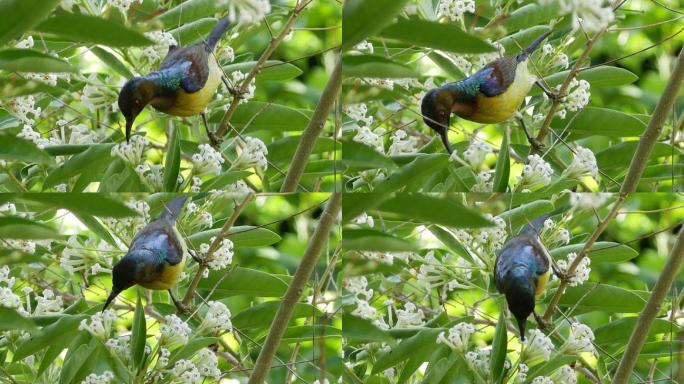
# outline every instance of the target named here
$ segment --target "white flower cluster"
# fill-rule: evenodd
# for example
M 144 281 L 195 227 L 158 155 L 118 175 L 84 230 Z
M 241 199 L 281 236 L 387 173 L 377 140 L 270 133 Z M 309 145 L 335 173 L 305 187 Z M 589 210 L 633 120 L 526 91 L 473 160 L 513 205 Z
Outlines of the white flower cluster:
M 364 276 L 355 276 L 351 277 L 344 278 L 344 287 L 354 295 L 356 299 L 360 299 L 360 296 L 364 296 L 365 300 L 370 300 L 373 296 L 373 290 L 367 288 L 367 278 Z
M 539 377 L 535 377 L 532 381 L 532 384 L 554 384 L 553 380 L 545 376 L 537 376 Z
M 197 362 L 196 366 L 200 374 L 204 377 L 210 377 L 217 381 L 221 377 L 221 372 L 218 367 L 218 359 L 215 353 L 207 348 L 203 348 L 196 356 Z
M 40 133 L 36 131 L 29 124 L 24 124 L 21 132 L 17 134 L 17 137 L 33 142 L 39 148 L 44 148 L 48 145 L 53 144 L 57 144 L 53 138 L 43 138 Z
M 131 5 L 135 2 L 142 3 L 142 0 L 108 0 L 108 3 L 112 6 L 117 8 L 122 14 L 126 15 Z
M 418 149 L 418 140 L 414 137 L 409 137 L 404 130 L 398 129 L 390 136 L 391 144 L 388 151 L 388 155 L 399 155 L 410 154 L 415 153 Z
M 359 51 L 366 51 L 370 54 L 374 54 L 374 49 L 373 44 L 367 41 L 368 40 L 364 40 L 354 46 L 354 50 L 355 49 Z
M 588 280 L 590 271 L 591 271 L 590 264 L 590 257 L 584 257 L 581 261 L 578 266 L 575 270 L 573 276 L 569 276 L 569 286 L 577 286 L 583 283 Z M 577 257 L 577 253 L 573 252 L 567 255 L 567 260 L 558 260 L 557 265 L 563 273 L 567 273 L 569 267 Z
M 522 363 L 521 362 L 518 366 L 518 372 L 516 375 L 514 382 L 516 384 L 522 384 L 526 382 L 527 378 L 527 373 L 529 372 L 529 368 L 526 364 Z
M 164 167 L 160 164 L 154 164 L 144 163 L 136 166 L 135 169 L 136 173 L 140 176 L 142 180 L 148 184 L 154 191 L 163 191 L 163 179 Z
M 130 142 L 122 142 L 113 146 L 111 150 L 111 155 L 114 157 L 118 157 L 133 166 L 136 166 L 144 161 L 145 157 L 145 148 L 149 143 L 148 139 L 143 136 L 135 135 L 130 138 Z
M 354 141 L 361 143 L 370 147 L 381 153 L 384 153 L 384 149 L 383 136 L 386 131 L 382 128 L 377 128 L 372 131 L 368 126 L 362 126 L 357 129 L 357 134 L 353 138 Z
M 566 54 L 561 52 L 557 52 L 551 44 L 545 44 L 542 48 L 543 55 L 546 59 L 547 57 L 551 59 L 551 66 L 560 69 L 567 69 L 569 65 L 569 59 Z
M 572 323 L 570 328 L 571 332 L 562 349 L 564 352 L 572 354 L 578 354 L 584 352 L 594 353 L 595 349 L 593 343 L 595 339 L 594 333 L 590 327 L 581 323 Z
M 89 374 L 85 379 L 81 381 L 81 384 L 109 384 L 114 377 L 113 373 L 109 371 L 106 371 L 100 375 L 93 373 Z
M 554 348 L 554 346 L 552 342 L 544 333 L 537 329 L 532 329 L 528 331 L 528 335 L 525 341 L 523 355 L 525 364 L 531 365 L 537 362 L 548 360 Z
M 495 255 L 503 246 L 507 235 L 506 228 L 506 222 L 501 217 L 495 217 L 490 214 L 484 214 L 485 218 L 494 222 L 495 226 L 474 230 L 471 235 L 463 231 L 457 231 L 456 235 L 462 243 L 482 259 L 481 261 L 493 260 Z M 487 265 L 485 262 L 482 266 Z
M 572 192 L 570 196 L 570 200 L 571 206 L 575 209 L 598 209 L 602 207 L 607 200 L 611 197 L 611 193 L 576 193 Z
M 437 338 L 437 344 L 442 343 L 457 351 L 463 352 L 467 350 L 470 337 L 475 331 L 474 325 L 467 323 L 459 323 L 448 329 L 448 336 L 445 336 L 445 332 L 440 332 Z
M 369 215 L 365 212 L 363 212 L 363 213 L 354 219 L 353 222 L 354 224 L 361 225 L 365 224 L 369 227 L 372 228 L 374 227 L 374 221 L 373 217 Z
M 61 140 L 66 144 L 91 144 L 96 142 L 101 139 L 101 135 L 97 132 L 88 128 L 88 127 L 83 124 L 68 125 L 68 122 L 65 120 L 58 120 L 57 125 L 62 129 L 68 126 L 70 130 L 69 140 Z
M 14 98 L 0 104 L 4 107 L 7 108 L 10 113 L 26 124 L 33 125 L 35 121 L 41 114 L 43 108 L 35 106 L 36 100 L 32 95 L 27 95 Z
M 397 321 L 394 328 L 399 328 L 420 326 L 424 324 L 424 320 L 425 315 L 413 302 L 407 301 L 404 305 L 404 309 L 396 309 Z
M 18 42 L 15 46 L 16 48 L 25 49 L 33 48 L 34 46 L 34 41 L 33 37 L 29 35 L 29 36 L 22 40 Z
M 131 356 L 130 339 L 130 335 L 117 335 L 109 339 L 104 343 L 111 351 L 115 353 L 119 356 L 125 361 L 130 361 Z
M 416 78 L 395 78 L 391 79 L 387 78 L 363 78 L 363 81 L 368 85 L 372 87 L 376 87 L 385 89 L 390 91 L 394 90 L 395 84 L 403 88 L 408 91 L 412 87 L 418 87 L 422 88 L 422 84 L 419 83 Z
M 215 333 L 223 331 L 231 332 L 232 330 L 231 313 L 227 306 L 221 302 L 217 301 L 208 301 L 208 310 L 200 327 L 203 329 L 208 329 Z
M 456 288 L 468 288 L 467 284 L 472 276 L 472 272 L 473 266 L 467 261 L 462 258 L 457 258 L 454 264 L 454 257 L 448 253 L 441 262 L 436 258 L 432 250 L 426 254 L 424 258 L 417 256 L 414 258 L 423 261 L 415 278 L 428 290 L 445 286 L 445 288 L 441 293 L 441 298 L 446 299 L 446 293 Z
M 210 195 L 217 197 L 225 198 L 235 200 L 243 200 L 248 195 L 254 193 L 254 192 L 243 180 L 239 180 L 225 187 L 225 189 L 219 190 L 214 189 L 209 191 Z
M 489 376 L 489 370 L 491 359 L 491 348 L 482 348 L 474 351 L 470 351 L 465 354 L 465 358 L 466 362 L 471 369 L 477 371 L 481 375 L 487 377 Z
M 266 17 L 267 14 L 271 12 L 271 5 L 269 0 L 219 0 L 217 5 L 220 7 L 228 5 L 228 16 L 230 21 L 245 24 L 256 24 Z
M 349 104 L 344 107 L 344 113 L 348 115 L 352 120 L 359 121 L 365 123 L 365 126 L 370 126 L 373 121 L 373 116 L 366 116 L 368 112 L 367 107 L 365 103 L 360 103 L 356 104 Z
M 217 270 L 223 269 L 232 263 L 232 259 L 234 254 L 234 249 L 233 242 L 229 239 L 223 239 L 220 244 L 220 245 L 213 254 L 211 261 L 209 261 L 208 265 L 210 269 Z M 199 248 L 200 253 L 204 256 L 201 257 L 206 257 L 209 250 L 210 246 L 214 241 L 216 237 L 212 237 L 209 242 L 209 244 L 205 243 L 201 244 Z
M 25 76 L 27 79 L 34 80 L 53 86 L 57 86 L 57 81 L 59 77 L 65 78 L 68 80 L 70 76 L 68 75 L 59 75 L 55 73 L 26 73 Z
M 477 141 L 473 141 L 469 146 L 464 152 L 463 155 L 465 159 L 471 167 L 475 170 L 479 170 L 482 166 L 484 162 L 487 155 L 493 152 L 492 147 L 485 143 Z
M 267 158 L 268 150 L 265 144 L 260 139 L 246 136 L 244 136 L 244 145 L 232 168 L 240 167 L 249 168 L 255 167 L 253 168 L 261 169 L 265 171 L 268 167 L 268 162 Z
M 160 343 L 166 346 L 171 347 L 184 344 L 188 341 L 191 329 L 188 325 L 175 315 L 172 314 L 165 316 L 165 323 L 160 327 L 161 337 Z
M 16 309 L 19 313 L 27 315 L 28 313 L 24 309 L 20 297 L 14 293 L 12 289 L 16 281 L 15 277 L 9 277 L 9 273 L 10 271 L 9 267 L 6 265 L 0 268 L 0 283 L 4 283 L 6 286 L 0 286 L 0 301 L 1 305 L 5 307 L 10 308 Z
M 568 230 L 558 225 L 551 219 L 546 219 L 543 226 L 540 237 L 543 241 L 547 248 L 551 248 L 555 247 L 559 245 L 565 245 L 569 243 L 570 239 L 570 234 Z
M 111 100 L 110 96 L 112 96 L 109 89 L 106 85 L 102 84 L 95 74 L 91 74 L 88 78 L 86 84 L 83 89 L 80 100 L 91 112 L 95 112 L 98 109 L 111 104 Z
M 36 303 L 36 307 L 33 314 L 36 315 L 49 315 L 58 314 L 62 312 L 63 308 L 63 301 L 61 296 L 56 296 L 51 289 L 45 289 L 42 294 L 42 296 L 35 296 Z
M 181 359 L 176 362 L 171 370 L 171 374 L 176 380 L 171 381 L 174 383 L 178 382 L 188 384 L 198 384 L 202 382 L 202 377 L 199 371 L 193 362 L 189 360 L 185 359 Z
M 596 33 L 607 27 L 612 23 L 615 17 L 611 6 L 609 2 L 602 0 L 560 0 L 560 10 L 562 14 L 572 14 L 572 25 L 575 30 L 581 28 L 588 33 Z
M 579 80 L 573 79 L 569 85 L 568 90 L 568 94 L 563 101 L 561 107 L 557 113 L 562 120 L 566 117 L 567 111 L 578 111 L 584 108 L 589 102 L 591 94 L 589 91 L 591 85 L 585 80 Z M 559 90 L 560 86 L 555 89 Z
M 225 161 L 220 152 L 216 151 L 210 144 L 200 144 L 198 148 L 200 152 L 192 155 L 193 171 L 194 175 L 200 176 L 208 174 L 215 175 L 219 175 L 221 171 L 221 166 Z
M 463 17 L 466 12 L 471 13 L 475 12 L 475 0 L 440 0 L 440 1 L 437 7 L 437 12 L 439 15 L 448 17 L 452 21 L 462 21 Z
M 577 384 L 577 376 L 575 371 L 568 365 L 564 365 L 551 374 L 550 378 L 551 378 L 554 384 Z
M 254 97 L 254 93 L 256 89 L 255 80 L 256 82 L 256 77 L 253 77 L 250 82 L 247 86 L 246 91 L 237 96 L 239 99 L 238 104 L 246 103 Z M 236 71 L 231 73 L 231 83 L 234 88 L 237 89 L 241 88 L 243 81 L 247 78 L 247 74 L 240 71 Z
M 81 320 L 78 329 L 87 331 L 92 335 L 102 340 L 108 340 L 114 320 L 117 318 L 116 313 L 110 309 L 104 310 L 106 311 L 96 313 L 90 317 L 90 322 L 86 319 Z
M 518 177 L 518 188 L 527 187 L 532 187 L 540 184 L 543 185 L 550 183 L 553 172 L 551 165 L 544 160 L 541 156 L 535 154 L 528 156 L 528 162 L 524 165 L 522 175 Z
M 492 177 L 494 176 L 495 171 L 491 171 L 483 170 L 478 173 L 475 178 L 476 182 L 473 186 L 472 189 L 473 192 L 492 192 L 493 188 L 493 181 Z
M 159 61 L 167 55 L 170 46 L 178 44 L 174 37 L 170 33 L 161 31 L 153 31 L 144 33 L 145 36 L 155 44 L 147 47 L 143 49 L 143 56 L 147 58 L 151 62 L 155 62 Z
M 575 154 L 571 163 L 563 173 L 561 177 L 570 178 L 578 178 L 588 174 L 589 175 L 596 179 L 598 175 L 598 168 L 595 156 L 591 150 L 580 146 L 578 146 Z
M 229 46 L 222 46 L 218 51 L 218 55 L 217 55 L 222 62 L 229 62 L 229 63 L 234 61 L 235 57 L 233 48 Z

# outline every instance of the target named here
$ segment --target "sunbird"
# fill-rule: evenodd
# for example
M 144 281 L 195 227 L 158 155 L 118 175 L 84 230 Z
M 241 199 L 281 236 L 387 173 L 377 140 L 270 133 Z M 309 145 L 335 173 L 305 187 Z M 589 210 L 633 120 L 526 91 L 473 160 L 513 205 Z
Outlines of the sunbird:
M 525 340 L 525 331 L 526 321 L 530 314 L 534 313 L 535 298 L 544 292 L 547 283 L 550 277 L 552 266 L 550 258 L 544 246 L 539 239 L 539 234 L 548 214 L 534 220 L 523 228 L 520 234 L 508 240 L 497 256 L 494 269 L 495 285 L 499 292 L 505 295 L 509 310 L 517 320 L 521 340 Z M 541 323 L 541 319 L 535 314 L 535 318 Z
M 502 57 L 488 64 L 472 75 L 459 81 L 447 83 L 426 93 L 422 100 L 421 111 L 425 123 L 439 134 L 444 145 L 448 152 L 452 154 L 452 149 L 448 140 L 448 132 L 452 113 L 467 120 L 483 123 L 498 123 L 506 120 L 513 116 L 535 83 L 539 85 L 549 97 L 557 97 L 548 90 L 530 73 L 527 63 L 528 57 L 552 31 L 548 31 L 540 36 L 521 52 L 515 56 Z M 525 133 L 532 144 L 538 145 L 525 128 Z
M 144 227 L 134 238 L 126 255 L 115 264 L 112 271 L 112 289 L 103 308 L 103 312 L 119 293 L 137 284 L 148 289 L 157 290 L 167 290 L 178 309 L 182 307 L 170 289 L 178 280 L 185 264 L 187 249 L 184 239 L 175 227 L 176 220 L 188 196 L 180 196 L 166 203 L 163 213 Z
M 213 97 L 222 80 L 223 73 L 213 53 L 215 46 L 229 26 L 230 22 L 227 17 L 217 22 L 206 40 L 186 47 L 170 46 L 167 55 L 162 62 L 158 70 L 142 77 L 135 77 L 126 82 L 120 92 L 118 100 L 119 107 L 126 120 L 126 140 L 129 141 L 131 129 L 135 119 L 146 105 L 151 104 L 155 109 L 168 114 L 178 116 L 190 116 L 202 113 Z M 215 140 L 206 125 L 206 116 L 202 114 L 207 131 L 211 139 Z

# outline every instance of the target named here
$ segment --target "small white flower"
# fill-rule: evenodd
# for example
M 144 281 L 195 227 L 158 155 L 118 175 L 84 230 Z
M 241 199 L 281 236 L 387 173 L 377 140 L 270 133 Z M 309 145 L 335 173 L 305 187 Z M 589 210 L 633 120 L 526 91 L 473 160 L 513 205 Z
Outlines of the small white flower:
M 572 354 L 578 354 L 584 352 L 594 353 L 595 349 L 593 344 L 595 337 L 591 328 L 584 324 L 580 323 L 571 323 L 571 332 L 562 349 L 565 352 Z
M 104 310 L 106 311 L 96 313 L 90 317 L 90 322 L 86 319 L 81 320 L 78 330 L 85 330 L 94 336 L 102 340 L 108 339 L 110 334 L 113 322 L 117 317 L 115 312 L 110 309 Z
M 137 2 L 141 4 L 142 0 L 108 0 L 108 3 L 112 6 L 118 8 L 121 13 L 125 15 L 126 15 L 132 3 Z
M 570 196 L 570 202 L 572 207 L 576 209 L 598 209 L 602 207 L 607 200 L 611 197 L 611 193 L 576 193 L 572 192 Z
M 357 299 L 362 295 L 366 300 L 370 300 L 373 296 L 373 289 L 367 289 L 368 282 L 365 276 L 355 276 L 353 277 L 348 277 L 344 279 L 344 287 L 354 295 Z
M 572 178 L 577 178 L 588 174 L 595 178 L 598 176 L 598 169 L 596 159 L 594 153 L 589 149 L 578 146 L 576 152 L 570 165 L 563 173 L 561 177 Z
M 479 170 L 482 166 L 484 162 L 487 155 L 493 152 L 492 147 L 485 143 L 477 141 L 473 141 L 469 146 L 463 153 L 464 158 L 470 165 L 474 170 Z
M 356 299 L 357 306 L 351 313 L 351 315 L 359 317 L 366 319 L 373 319 L 377 316 L 377 312 L 375 308 L 371 306 L 367 301 Z
M 49 315 L 58 314 L 62 312 L 63 308 L 63 302 L 61 296 L 55 296 L 51 289 L 46 289 L 42 292 L 42 296 L 35 296 L 36 303 L 36 307 L 34 311 L 34 315 Z
M 596 33 L 603 29 L 608 27 L 615 17 L 610 3 L 603 0 L 560 0 L 560 8 L 561 14 L 572 14 L 572 24 L 574 30 L 581 28 L 589 33 Z
M 28 37 L 22 40 L 15 45 L 16 48 L 24 49 L 33 48 L 34 46 L 34 40 L 32 36 L 28 36 Z
M 217 3 L 218 6 L 228 6 L 228 17 L 231 22 L 236 22 L 243 24 L 254 24 L 258 23 L 265 18 L 267 14 L 271 12 L 271 5 L 269 0 L 219 0 Z
M 577 111 L 582 109 L 589 103 L 591 94 L 589 91 L 590 87 L 590 83 L 585 80 L 579 80 L 573 79 L 569 85 L 568 94 L 563 101 L 562 107 L 570 111 Z
M 395 325 L 396 328 L 410 327 L 415 326 L 419 326 L 424 324 L 424 313 L 416 307 L 416 305 L 409 301 L 404 304 L 404 309 L 396 309 L 397 321 Z
M 114 377 L 113 373 L 109 371 L 106 371 L 100 375 L 93 373 L 89 374 L 85 379 L 81 381 L 81 384 L 109 384 Z
M 154 45 L 148 46 L 143 49 L 143 55 L 151 62 L 156 62 L 165 57 L 168 52 L 170 46 L 174 46 L 178 44 L 174 37 L 170 33 L 161 31 L 153 31 L 144 33 L 147 38 L 155 43 Z
M 517 384 L 524 384 L 527 378 L 527 373 L 529 372 L 529 368 L 526 364 L 522 363 L 521 362 L 518 366 L 518 372 L 515 378 L 514 383 Z
M 463 16 L 466 12 L 471 13 L 475 12 L 475 0 L 440 0 L 440 1 L 437 7 L 437 13 L 440 15 L 445 16 L 451 19 L 451 21 L 456 21 L 463 20 Z
M 531 365 L 537 362 L 548 360 L 554 348 L 552 341 L 542 332 L 536 329 L 532 329 L 528 331 L 528 335 L 524 344 L 525 348 L 523 353 L 524 357 L 524 362 L 529 365 Z
M 202 377 L 199 371 L 192 361 L 184 359 L 182 359 L 177 361 L 171 371 L 171 373 L 175 378 L 179 379 L 181 383 L 188 384 L 198 384 L 202 382 Z
M 553 170 L 549 163 L 548 163 L 540 156 L 535 154 L 528 156 L 528 162 L 524 165 L 522 175 L 518 177 L 519 187 L 523 186 L 527 187 L 541 184 L 544 185 L 550 183 Z
M 360 103 L 358 104 L 352 104 L 346 105 L 343 109 L 344 113 L 348 115 L 352 120 L 363 122 L 366 126 L 370 126 L 373 121 L 373 116 L 366 116 L 368 111 L 367 107 L 365 103 Z
M 244 93 L 239 94 L 241 95 L 236 96 L 239 100 L 238 104 L 245 103 L 250 100 L 254 97 L 254 93 L 256 89 L 255 80 L 256 82 L 256 77 L 253 77 L 247 87 Z M 234 88 L 238 89 L 242 86 L 243 82 L 247 77 L 247 74 L 240 71 L 236 71 L 231 74 L 231 83 Z
M 552 378 L 554 384 L 577 384 L 577 376 L 575 371 L 568 365 L 564 365 L 557 369 L 551 376 L 551 380 Z
M 363 213 L 354 219 L 353 222 L 354 223 L 358 225 L 367 224 L 369 228 L 373 228 L 374 226 L 374 221 L 373 217 L 369 215 L 365 212 L 363 212 Z
M 268 168 L 268 162 L 267 158 L 268 150 L 265 144 L 260 139 L 252 137 L 244 136 L 244 145 L 238 157 L 234 162 L 233 167 L 255 168 L 265 170 Z
M 111 150 L 111 155 L 114 157 L 118 157 L 133 166 L 137 166 L 143 162 L 145 158 L 145 147 L 150 143 L 144 136 L 135 135 L 130 138 L 130 142 L 122 142 L 113 146 Z
M 364 126 L 357 129 L 357 133 L 352 140 L 364 144 L 373 148 L 380 153 L 384 153 L 384 149 L 383 136 L 382 136 L 385 132 L 383 128 L 378 128 L 373 131 L 369 128 Z
M 415 153 L 418 149 L 418 145 L 416 137 L 409 137 L 404 130 L 398 129 L 392 134 L 390 139 L 391 143 L 388 153 L 390 155 L 399 155 L 410 154 Z
M 488 376 L 491 358 L 491 351 L 490 347 L 485 349 L 478 349 L 474 351 L 470 351 L 465 354 L 465 358 L 466 362 L 471 369 L 478 371 L 481 375 Z
M 569 286 L 577 286 L 583 283 L 588 280 L 590 271 L 591 271 L 590 264 L 590 258 L 584 257 L 578 266 L 575 270 L 573 276 L 569 276 Z M 577 253 L 573 252 L 567 255 L 567 260 L 558 260 L 557 265 L 563 273 L 567 273 L 569 267 L 577 257 Z
M 221 166 L 225 161 L 221 155 L 221 154 L 208 144 L 200 144 L 199 147 L 200 152 L 192 155 L 193 170 L 193 174 L 200 176 L 208 174 L 215 175 L 219 175 L 221 172 Z
M 216 270 L 224 269 L 225 268 L 232 263 L 232 259 L 234 254 L 233 247 L 233 242 L 228 239 L 223 239 L 219 246 L 213 254 L 211 260 L 208 264 L 209 268 Z M 206 254 L 209 248 L 209 244 L 201 244 L 200 249 L 201 253 Z M 210 244 L 215 240 L 215 236 L 210 239 Z M 203 253 L 202 251 L 206 249 Z
M 213 332 L 225 331 L 230 332 L 232 331 L 231 313 L 226 305 L 218 301 L 209 301 L 208 306 L 209 308 L 202 323 L 201 327 L 205 327 L 209 329 Z
M 220 378 L 221 372 L 218 367 L 218 360 L 216 354 L 212 351 L 204 347 L 196 356 L 197 362 L 196 366 L 200 374 L 205 377 L 210 377 L 216 380 Z
M 184 344 L 188 341 L 191 329 L 188 325 L 175 315 L 172 314 L 165 316 L 165 323 L 160 328 L 162 344 L 171 347 Z
M 537 376 L 539 377 L 535 377 L 532 381 L 532 384 L 554 384 L 554 383 L 550 378 L 543 376 Z
M 364 40 L 354 46 L 354 50 L 355 49 L 359 51 L 366 51 L 371 54 L 375 53 L 374 52 L 374 49 L 373 44 L 367 41 L 368 40 Z
M 445 336 L 445 332 L 440 332 L 437 339 L 437 343 L 442 343 L 455 350 L 463 352 L 467 350 L 470 337 L 475 331 L 475 327 L 469 323 L 459 323 L 448 329 L 448 336 Z

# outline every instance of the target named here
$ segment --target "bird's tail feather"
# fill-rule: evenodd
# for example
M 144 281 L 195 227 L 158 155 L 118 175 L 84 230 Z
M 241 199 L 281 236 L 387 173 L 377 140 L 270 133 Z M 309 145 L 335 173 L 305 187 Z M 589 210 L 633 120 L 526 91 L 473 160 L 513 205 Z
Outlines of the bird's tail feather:
M 186 194 L 181 196 L 177 197 L 170 201 L 165 203 L 163 212 L 160 217 L 168 220 L 173 223 L 177 218 L 188 197 Z
M 115 288 L 113 288 L 105 303 L 103 307 L 102 312 L 104 312 L 110 304 L 118 295 L 121 291 Z
M 554 30 L 551 30 L 546 32 L 541 35 L 536 39 L 516 57 L 518 62 L 524 61 L 529 55 L 533 53 L 536 49 Z
M 212 52 L 220 39 L 224 33 L 230 25 L 230 22 L 227 16 L 219 20 L 211 31 L 207 39 L 206 44 L 206 52 Z

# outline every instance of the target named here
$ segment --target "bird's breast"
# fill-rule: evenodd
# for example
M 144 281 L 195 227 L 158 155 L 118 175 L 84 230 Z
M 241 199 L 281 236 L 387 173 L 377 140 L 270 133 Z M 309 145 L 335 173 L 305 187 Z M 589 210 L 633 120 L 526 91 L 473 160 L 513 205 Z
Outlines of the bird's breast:
M 210 55 L 208 62 L 209 68 L 209 72 L 207 80 L 202 88 L 196 92 L 188 93 L 181 89 L 177 93 L 172 104 L 163 109 L 156 107 L 161 111 L 171 115 L 180 116 L 193 116 L 201 113 L 212 99 L 221 82 L 222 71 L 213 55 Z
M 148 289 L 157 290 L 164 290 L 168 289 L 172 287 L 177 283 L 184 268 L 185 258 L 183 260 L 175 265 L 171 265 L 165 262 L 160 273 L 153 280 L 140 283 L 140 285 Z
M 493 97 L 488 97 L 481 93 L 478 93 L 477 99 L 477 107 L 472 115 L 465 117 L 468 120 L 483 123 L 497 123 L 505 121 L 514 115 L 531 89 L 536 79 L 529 71 L 526 60 L 517 65 L 515 79 L 504 93 Z

